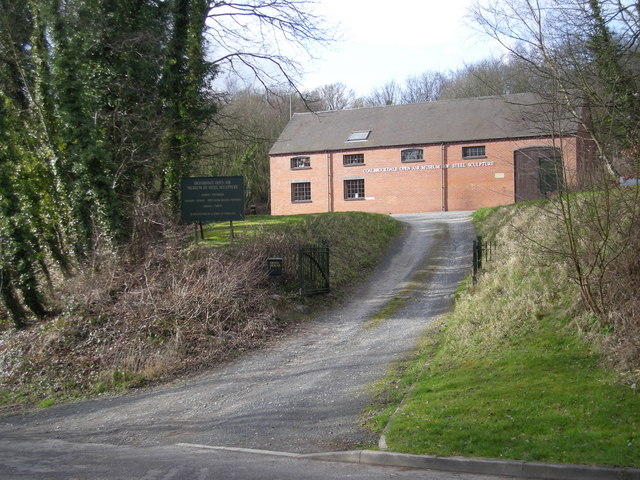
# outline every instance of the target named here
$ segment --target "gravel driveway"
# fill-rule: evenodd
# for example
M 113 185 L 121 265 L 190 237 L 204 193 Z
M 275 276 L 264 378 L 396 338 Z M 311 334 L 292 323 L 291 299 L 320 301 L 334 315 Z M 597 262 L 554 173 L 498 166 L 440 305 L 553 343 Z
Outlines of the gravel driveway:
M 224 366 L 184 381 L 142 392 L 55 407 L 31 414 L 0 419 L 0 436 L 58 439 L 78 443 L 102 443 L 118 445 L 152 446 L 188 443 L 303 453 L 342 449 L 377 440 L 359 428 L 359 416 L 370 400 L 366 387 L 385 373 L 388 364 L 412 348 L 416 339 L 431 320 L 449 308 L 454 290 L 469 268 L 473 230 L 468 212 L 397 215 L 409 226 L 370 280 L 355 291 L 348 303 L 324 314 L 289 336 Z M 416 276 L 422 278 L 427 287 L 402 311 L 373 328 L 367 327 L 369 317 Z

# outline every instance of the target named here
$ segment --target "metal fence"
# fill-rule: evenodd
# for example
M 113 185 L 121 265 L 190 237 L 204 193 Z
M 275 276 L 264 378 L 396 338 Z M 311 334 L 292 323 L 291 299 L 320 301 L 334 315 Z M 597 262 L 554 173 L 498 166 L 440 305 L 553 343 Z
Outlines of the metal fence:
M 483 265 L 491 261 L 496 252 L 496 242 L 494 241 L 489 242 L 483 241 L 483 237 L 479 236 L 473 242 L 473 282 L 475 285 L 479 273 L 482 269 Z

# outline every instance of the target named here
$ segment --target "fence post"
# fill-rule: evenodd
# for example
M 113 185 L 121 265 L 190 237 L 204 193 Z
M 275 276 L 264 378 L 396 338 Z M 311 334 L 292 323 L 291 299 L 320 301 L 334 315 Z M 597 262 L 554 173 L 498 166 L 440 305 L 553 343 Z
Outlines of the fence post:
M 477 251 L 477 240 L 473 240 L 473 246 L 472 250 L 473 254 L 473 284 L 475 285 L 477 277 L 478 268 Z

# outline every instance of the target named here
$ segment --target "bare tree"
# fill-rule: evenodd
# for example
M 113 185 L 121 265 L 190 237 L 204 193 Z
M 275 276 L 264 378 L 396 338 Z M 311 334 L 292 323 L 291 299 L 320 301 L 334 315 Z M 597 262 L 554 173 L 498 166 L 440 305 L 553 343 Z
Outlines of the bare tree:
M 207 149 L 197 167 L 200 174 L 242 174 L 245 178 L 248 202 L 266 206 L 268 202 L 269 180 L 268 150 L 293 113 L 320 109 L 320 102 L 314 102 L 298 88 L 302 59 L 310 58 L 310 47 L 330 43 L 334 33 L 314 11 L 314 0 L 203 0 L 208 5 L 206 37 L 208 41 L 210 57 L 218 72 L 224 74 L 226 93 L 218 95 L 222 101 L 216 119 L 206 133 Z
M 619 188 L 618 176 L 622 173 L 636 178 L 640 177 L 640 154 L 638 128 L 640 121 L 640 70 L 639 66 L 640 10 L 637 3 L 618 0 L 504 0 L 500 2 L 476 3 L 473 9 L 474 22 L 520 61 L 535 79 L 532 84 L 549 114 L 545 119 L 546 131 L 561 142 L 564 135 L 575 134 L 575 128 L 565 130 L 567 116 L 578 129 L 580 173 L 579 194 L 564 189 L 550 203 L 544 204 L 542 212 L 561 226 L 558 239 L 537 239 L 547 257 L 557 257 L 567 262 L 586 306 L 598 318 L 597 326 L 612 330 L 613 357 L 624 368 L 637 369 L 640 365 L 640 336 L 637 292 L 640 287 L 638 260 L 640 256 L 640 191 L 639 187 Z
M 530 91 L 531 75 L 522 68 L 524 64 L 512 56 L 505 59 L 489 58 L 464 67 L 457 71 L 451 73 L 442 83 L 440 87 L 440 95 L 442 99 L 459 98 L 466 98 L 497 95 L 526 92 Z
M 380 106 L 391 105 L 401 103 L 402 93 L 401 87 L 393 79 L 382 86 L 375 89 L 365 99 L 366 106 Z
M 639 12 L 636 6 L 616 0 L 506 0 L 499 4 L 476 4 L 473 10 L 474 22 L 510 52 L 512 56 L 528 66 L 529 73 L 536 78 L 535 88 L 548 99 L 550 93 L 554 95 L 553 102 L 562 102 L 578 121 L 582 121 L 580 111 L 585 102 L 590 105 L 592 115 L 589 124 L 583 123 L 597 146 L 600 159 L 612 175 L 618 175 L 616 163 L 619 159 L 621 138 L 620 131 L 631 132 L 634 128 L 629 124 L 622 126 L 621 122 L 637 122 L 638 100 L 629 102 L 638 89 L 638 58 Z M 626 142 L 632 141 L 633 135 L 626 135 Z
M 419 103 L 437 100 L 440 98 L 442 88 L 446 81 L 446 76 L 439 72 L 431 71 L 427 71 L 418 75 L 407 78 L 403 92 L 402 90 L 401 99 L 402 103 Z
M 308 96 L 309 100 L 314 101 L 319 101 L 322 110 L 326 111 L 347 109 L 352 107 L 355 99 L 355 92 L 342 83 L 332 83 L 320 87 L 312 91 Z
M 369 105 L 382 105 L 390 103 L 419 103 L 443 99 L 466 98 L 525 92 L 530 92 L 535 79 L 528 70 L 529 65 L 513 55 L 508 55 L 503 58 L 490 58 L 466 66 L 458 70 L 447 73 L 432 71 L 426 71 L 418 75 L 408 77 L 403 87 L 399 87 L 393 82 L 375 90 L 367 99 Z M 400 97 L 397 102 L 397 93 L 399 89 Z
M 275 92 L 284 87 L 291 89 L 300 94 L 296 85 L 301 72 L 301 66 L 298 60 L 303 56 L 308 57 L 310 45 L 327 44 L 331 42 L 333 33 L 325 24 L 321 17 L 313 13 L 314 2 L 310 0 L 262 0 L 228 1 L 209 0 L 208 23 L 209 27 L 207 36 L 214 56 L 213 63 L 222 69 L 259 84 L 268 91 Z
M 197 175 L 242 175 L 245 180 L 245 198 L 248 203 L 256 205 L 259 211 L 264 212 L 268 211 L 269 195 L 269 150 L 286 125 L 292 114 L 320 110 L 321 102 L 308 99 L 308 93 L 302 97 L 292 90 L 277 90 L 273 88 L 269 91 L 247 88 L 236 88 L 229 89 L 220 105 L 215 121 L 207 130 L 205 136 L 207 148 L 196 169 Z

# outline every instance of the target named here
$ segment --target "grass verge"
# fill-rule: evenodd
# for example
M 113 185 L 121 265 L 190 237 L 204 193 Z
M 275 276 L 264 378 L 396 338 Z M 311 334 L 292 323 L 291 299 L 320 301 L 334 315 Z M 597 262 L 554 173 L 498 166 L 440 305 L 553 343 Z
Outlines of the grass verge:
M 459 292 L 454 311 L 446 317 L 440 330 L 428 333 L 412 356 L 399 365 L 376 389 L 376 400 L 367 413 L 369 427 L 380 433 L 384 430 L 389 449 L 398 452 L 447 456 L 467 456 L 550 462 L 640 467 L 640 399 L 633 388 L 623 385 L 618 374 L 604 367 L 600 353 L 577 328 L 583 320 L 574 286 L 569 282 L 562 265 L 546 265 L 525 251 L 526 246 L 502 226 L 495 229 L 501 236 L 501 259 L 490 266 L 473 290 Z M 533 211 L 521 207 L 508 213 L 509 222 L 531 233 L 545 234 L 544 227 Z M 492 213 L 482 212 L 486 222 Z
M 435 323 L 425 333 L 419 340 L 412 351 L 392 364 L 388 369 L 386 375 L 371 386 L 370 392 L 374 398 L 374 402 L 367 407 L 364 414 L 364 424 L 367 429 L 381 434 L 387 427 L 392 416 L 397 412 L 408 393 L 419 379 L 428 361 L 432 356 L 439 331 L 438 322 Z
M 616 375 L 598 366 L 598 358 L 591 353 L 582 340 L 561 330 L 557 321 L 545 320 L 527 334 L 482 358 L 461 361 L 438 355 L 437 348 L 428 367 L 422 370 L 415 383 L 406 382 L 414 387 L 392 420 L 386 432 L 387 443 L 392 450 L 408 453 L 447 456 L 470 456 L 567 463 L 632 466 L 640 465 L 637 433 L 640 427 L 640 402 L 632 390 L 618 383 Z M 384 417 L 393 408 L 388 406 L 378 422 L 384 423 Z

